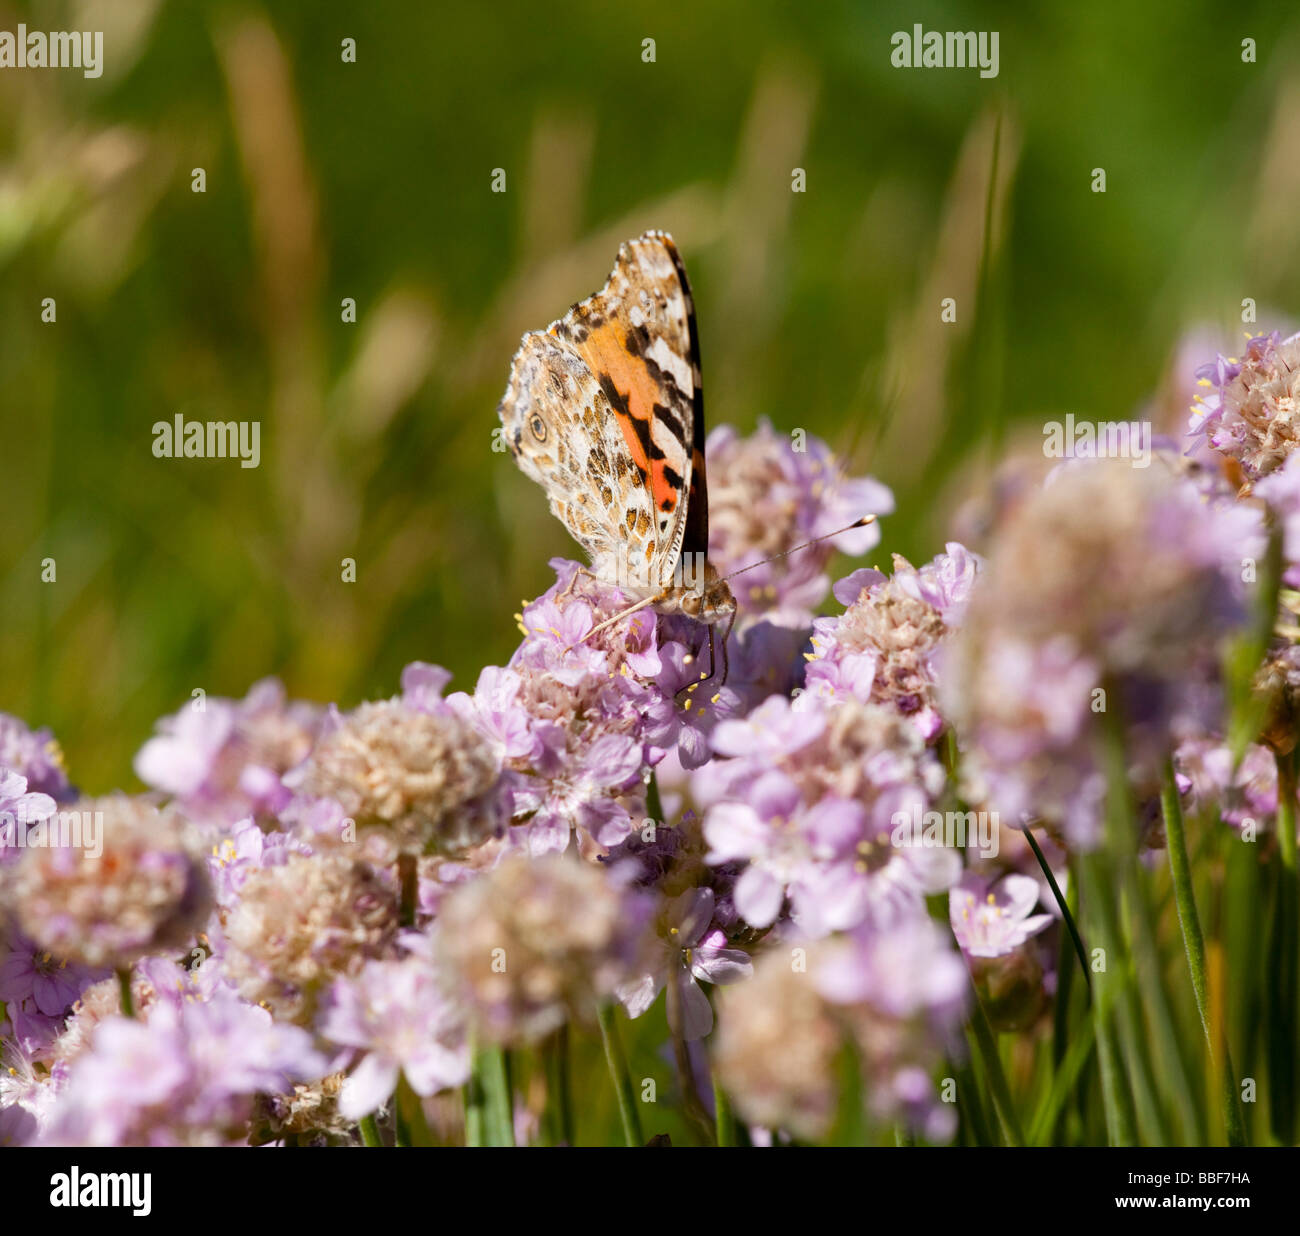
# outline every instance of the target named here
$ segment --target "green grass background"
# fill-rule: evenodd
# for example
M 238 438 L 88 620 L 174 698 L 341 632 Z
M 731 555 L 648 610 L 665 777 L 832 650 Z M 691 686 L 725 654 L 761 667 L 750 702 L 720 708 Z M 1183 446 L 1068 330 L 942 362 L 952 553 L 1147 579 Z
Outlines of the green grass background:
M 1180 336 L 1201 322 L 1239 338 L 1242 297 L 1259 302 L 1260 328 L 1300 313 L 1300 88 L 1294 76 L 1300 21 L 1276 5 L 1007 5 L 710 0 L 707 4 L 182 3 L 0 3 L 0 29 L 104 29 L 106 73 L 0 71 L 0 706 L 60 735 L 74 779 L 89 791 L 136 787 L 129 761 L 158 718 L 198 689 L 237 696 L 263 674 L 280 674 L 293 694 L 346 706 L 395 691 L 401 665 L 418 658 L 444 663 L 468 689 L 481 666 L 510 656 L 519 600 L 548 586 L 547 557 L 579 554 L 533 487 L 490 442 L 518 334 L 544 325 L 603 281 L 619 242 L 651 226 L 674 232 L 696 287 L 709 419 L 819 433 L 898 493 L 880 552 L 925 559 L 942 546 L 956 502 L 984 476 L 995 452 L 1051 417 L 1126 418 L 1163 387 Z M 1000 75 L 892 68 L 889 35 L 919 20 L 927 29 L 1000 31 Z M 263 464 L 153 458 L 151 425 L 181 412 L 190 419 L 260 420 Z M 943 296 L 958 300 L 957 324 L 938 321 Z M 341 63 L 342 38 L 358 40 L 357 64 Z M 358 323 L 340 322 L 342 298 L 356 298 Z M 41 323 L 42 298 L 56 298 L 57 323 Z M 489 192 L 493 168 L 506 169 L 507 193 Z M 1257 39 L 1258 63 L 1241 62 L 1244 37 Z M 806 169 L 807 193 L 791 193 L 792 168 Z M 207 193 L 190 192 L 193 168 L 206 169 Z M 56 560 L 57 582 L 41 582 L 43 559 Z M 1096 167 L 1106 169 L 1107 193 L 1091 192 Z

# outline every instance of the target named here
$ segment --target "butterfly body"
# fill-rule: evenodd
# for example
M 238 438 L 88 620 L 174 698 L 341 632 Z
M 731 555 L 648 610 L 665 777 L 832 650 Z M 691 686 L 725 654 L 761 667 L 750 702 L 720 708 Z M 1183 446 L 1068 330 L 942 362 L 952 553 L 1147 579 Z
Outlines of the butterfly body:
M 552 510 L 589 555 L 593 574 L 664 614 L 681 613 L 708 624 L 732 620 L 736 606 L 729 587 L 707 560 L 708 518 L 702 391 L 694 307 L 684 268 L 671 236 L 649 232 L 622 246 L 606 286 L 545 329 L 526 334 L 512 362 L 510 381 L 499 409 L 506 443 L 523 472 L 544 487 Z

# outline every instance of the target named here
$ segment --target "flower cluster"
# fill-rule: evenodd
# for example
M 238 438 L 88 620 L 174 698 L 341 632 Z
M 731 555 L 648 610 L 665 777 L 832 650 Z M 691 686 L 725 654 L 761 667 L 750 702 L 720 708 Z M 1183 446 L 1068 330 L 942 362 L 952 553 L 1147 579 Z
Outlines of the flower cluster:
M 957 542 L 949 543 L 946 553 L 918 569 L 896 554 L 892 578 L 872 568 L 856 571 L 834 585 L 835 598 L 848 608 L 839 618 L 816 619 L 806 679 L 808 691 L 832 697 L 853 697 L 890 706 L 911 719 L 927 742 L 936 739 L 945 726 L 937 707 L 938 665 L 945 638 L 959 623 L 979 566 L 979 559 Z
M 1285 463 L 1300 441 L 1300 335 L 1283 340 L 1279 331 L 1249 337 L 1240 358 L 1220 356 L 1196 370 L 1197 382 L 1210 393 L 1196 396 L 1189 427 L 1216 452 L 1237 464 L 1247 486 L 1269 475 Z
M 899 818 L 911 823 L 930 809 L 944 783 L 944 770 L 913 724 L 892 708 L 851 698 L 830 702 L 809 693 L 794 701 L 775 695 L 748 716 L 719 724 L 713 738 L 717 758 L 694 775 L 695 798 L 707 807 L 703 825 L 711 863 L 745 862 L 734 891 L 735 910 L 752 927 L 770 927 L 787 906 L 802 935 L 819 936 L 918 905 L 927 894 L 945 890 L 958 874 L 960 861 L 951 849 L 895 843 Z
M 283 685 L 269 678 L 254 685 L 242 701 L 208 697 L 200 690 L 190 704 L 159 722 L 157 735 L 145 743 L 137 754 L 134 768 L 143 782 L 167 794 L 193 819 L 232 823 L 248 815 L 270 816 L 287 804 L 290 795 L 281 778 L 305 759 L 322 724 L 322 711 L 307 703 L 287 700 Z
M 636 969 L 646 943 L 647 902 L 591 866 L 552 855 L 532 859 L 515 854 L 481 879 L 466 885 L 447 898 L 437 921 L 435 945 L 448 981 L 482 1034 L 503 1042 L 536 1040 L 571 1018 L 591 1021 L 601 1000 L 608 1000 Z
M 971 1114 L 947 1083 L 965 1064 L 967 1021 L 1037 1042 L 1064 973 L 1066 858 L 1096 856 L 1118 740 L 1135 817 L 1152 824 L 1158 775 L 1198 823 L 1226 821 L 1245 842 L 1285 821 L 1295 728 L 1278 710 L 1300 692 L 1299 596 L 1285 588 L 1275 642 L 1245 679 L 1266 719 L 1246 736 L 1227 704 L 1224 649 L 1247 630 L 1271 517 L 1282 530 L 1287 584 L 1300 583 L 1300 478 L 1289 451 L 1291 344 L 1267 335 L 1218 368 L 1201 435 L 1251 483 L 1242 491 L 1216 469 L 1158 450 L 1147 469 L 1109 460 L 1071 461 L 999 505 L 984 557 L 953 540 L 929 563 L 852 571 L 833 587 L 843 612 L 820 616 L 833 548 L 862 554 L 882 535 L 872 524 L 740 575 L 740 619 L 731 633 L 642 607 L 574 562 L 555 561 L 555 583 L 518 615 L 522 639 L 506 665 L 483 668 L 472 691 L 448 692 L 449 672 L 421 661 L 406 666 L 397 696 L 335 708 L 297 702 L 268 680 L 239 701 L 201 697 L 161 722 L 135 759 L 149 794 L 78 798 L 51 735 L 0 716 L 0 1144 L 347 1146 L 401 1141 L 572 1140 L 571 1055 L 598 1032 L 634 1139 L 628 1042 L 647 1081 L 664 1065 L 696 1137 L 729 1131 L 752 1143 L 907 1135 L 938 1143 L 971 1136 Z M 711 560 L 724 575 L 892 506 L 877 481 L 847 479 L 823 443 L 780 436 L 766 423 L 747 439 L 725 428 L 711 435 Z
M 75 813 L 87 836 L 98 836 L 99 853 L 83 844 L 30 845 L 7 873 L 6 894 L 19 928 L 37 944 L 59 958 L 95 966 L 125 967 L 147 953 L 184 947 L 205 920 L 212 900 L 205 864 L 179 814 L 122 795 L 78 802 Z
M 851 478 L 825 443 L 799 429 L 790 435 L 779 434 L 764 420 L 752 435 L 743 438 L 730 426 L 719 426 L 708 435 L 706 451 L 711 474 L 709 556 L 722 576 L 745 570 L 744 580 L 732 589 L 744 617 L 766 616 L 782 626 L 806 627 L 831 585 L 825 570 L 836 549 L 854 556 L 867 553 L 881 540 L 878 523 L 833 535 L 866 515 L 886 515 L 894 509 L 893 494 L 873 478 Z M 828 538 L 795 553 L 787 552 L 817 538 Z
M 1065 464 L 1037 494 L 1017 505 L 997 531 L 985 571 L 950 648 L 940 697 L 969 748 L 967 798 L 989 804 L 1013 822 L 1040 820 L 1062 827 L 1072 842 L 1095 844 L 1104 785 L 1095 737 L 1106 720 L 1123 730 L 1133 770 L 1149 782 L 1172 745 L 1213 725 L 1219 701 L 1218 666 L 1224 642 L 1246 622 L 1245 592 L 1240 563 L 1262 553 L 1258 514 L 1215 495 L 1162 462 L 1141 470 L 1114 459 Z

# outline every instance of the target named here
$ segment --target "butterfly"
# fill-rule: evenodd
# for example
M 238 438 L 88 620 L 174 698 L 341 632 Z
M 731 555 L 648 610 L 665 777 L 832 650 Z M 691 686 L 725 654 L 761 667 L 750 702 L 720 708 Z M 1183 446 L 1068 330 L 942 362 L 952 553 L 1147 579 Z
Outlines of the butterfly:
M 708 561 L 708 501 L 704 449 L 705 428 L 698 337 L 692 294 L 680 254 L 667 232 L 650 231 L 622 245 L 606 285 L 543 330 L 525 334 L 512 362 L 508 387 L 498 409 L 506 444 L 522 471 L 544 488 L 553 513 L 587 552 L 593 575 L 638 599 L 612 621 L 647 605 L 664 614 L 683 614 L 709 625 L 735 620 L 736 602 L 729 586 Z

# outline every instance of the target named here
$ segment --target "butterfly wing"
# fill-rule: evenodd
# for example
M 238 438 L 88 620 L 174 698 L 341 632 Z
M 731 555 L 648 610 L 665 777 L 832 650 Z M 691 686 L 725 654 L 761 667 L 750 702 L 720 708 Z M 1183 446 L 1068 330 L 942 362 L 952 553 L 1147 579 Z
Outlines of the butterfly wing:
M 692 478 L 702 445 L 702 392 L 693 301 L 683 263 L 670 235 L 655 230 L 622 245 L 609 280 L 601 291 L 580 304 L 549 329 L 552 334 L 570 344 L 595 375 L 618 420 L 627 451 L 640 475 L 644 473 L 654 512 L 656 539 L 655 565 L 660 583 L 669 584 L 692 522 Z M 707 505 L 701 500 L 700 513 L 707 533 Z
M 500 413 L 508 444 L 524 471 L 547 490 L 552 510 L 588 552 L 597 575 L 619 581 L 618 556 L 627 553 L 628 575 L 651 588 L 670 584 L 681 550 L 707 548 L 707 496 L 703 484 L 703 411 L 694 309 L 685 271 L 672 240 L 665 233 L 651 232 L 622 246 L 607 285 L 542 332 L 526 335 L 513 363 L 510 382 Z
M 642 580 L 647 587 L 653 586 L 654 514 L 649 488 L 638 475 L 627 453 L 621 429 L 605 394 L 584 361 L 563 343 L 543 331 L 526 335 L 514 359 L 508 389 L 499 409 L 507 444 L 523 472 L 545 489 L 552 512 L 586 551 L 596 575 L 613 582 Z M 620 573 L 620 563 L 626 561 L 627 570 Z

